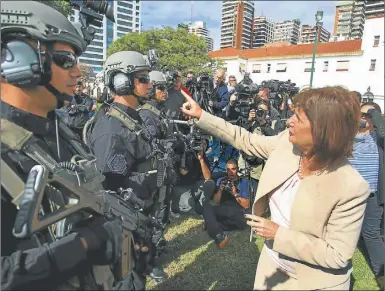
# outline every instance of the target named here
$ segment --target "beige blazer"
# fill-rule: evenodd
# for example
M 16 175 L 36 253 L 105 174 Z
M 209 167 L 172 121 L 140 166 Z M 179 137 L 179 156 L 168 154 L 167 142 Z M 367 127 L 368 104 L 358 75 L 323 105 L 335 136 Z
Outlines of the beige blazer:
M 321 289 L 338 285 L 348 280 L 351 262 L 360 234 L 367 199 L 369 195 L 369 185 L 346 160 L 317 176 L 309 176 L 302 180 L 292 206 L 290 228 L 280 227 L 274 240 L 273 249 L 274 250 L 295 260 L 295 266 L 298 279 L 298 288 L 309 290 Z M 223 141 L 250 155 L 255 155 L 267 160 L 265 167 L 260 180 L 252 210 L 255 215 L 262 216 L 266 208 L 268 196 L 299 169 L 300 150 L 290 143 L 288 130 L 277 136 L 267 137 L 249 133 L 244 129 L 230 124 L 221 119 L 203 111 L 200 120 L 196 122 L 198 127 L 216 136 Z

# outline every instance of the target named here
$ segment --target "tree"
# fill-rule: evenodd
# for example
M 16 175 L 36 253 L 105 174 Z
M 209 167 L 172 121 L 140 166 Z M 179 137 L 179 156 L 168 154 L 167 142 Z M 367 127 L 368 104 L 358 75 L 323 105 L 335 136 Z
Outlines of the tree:
M 80 64 L 79 67 L 82 75 L 80 79 L 83 83 L 88 83 L 94 81 L 95 77 L 95 74 L 91 66 L 90 66 L 86 64 Z
M 52 7 L 60 12 L 65 16 L 68 17 L 69 13 L 71 9 L 70 2 L 70 0 L 51 0 L 47 1 L 41 0 L 36 0 L 34 1 L 40 2 Z
M 212 60 L 208 57 L 207 50 L 207 46 L 203 38 L 190 34 L 182 28 L 175 29 L 171 27 L 164 27 L 161 29 L 152 29 L 145 31 L 140 34 L 136 32 L 128 34 L 118 39 L 112 43 L 108 51 L 108 56 L 119 51 L 136 51 L 146 55 L 149 49 L 156 49 L 159 56 L 159 69 L 166 65 L 170 70 L 178 70 L 184 75 L 190 70 L 197 74 L 203 71 L 211 72 L 211 67 L 207 65 L 210 64 Z

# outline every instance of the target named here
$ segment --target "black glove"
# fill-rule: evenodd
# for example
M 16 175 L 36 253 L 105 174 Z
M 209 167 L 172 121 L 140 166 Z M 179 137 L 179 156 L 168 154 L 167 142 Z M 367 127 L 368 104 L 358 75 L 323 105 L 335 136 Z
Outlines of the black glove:
M 121 256 L 122 244 L 123 239 L 121 226 L 116 221 L 109 221 L 103 218 L 93 218 L 81 222 L 77 229 L 73 230 L 86 240 L 88 248 L 88 258 L 91 264 L 100 265 L 106 265 L 113 264 L 119 261 Z

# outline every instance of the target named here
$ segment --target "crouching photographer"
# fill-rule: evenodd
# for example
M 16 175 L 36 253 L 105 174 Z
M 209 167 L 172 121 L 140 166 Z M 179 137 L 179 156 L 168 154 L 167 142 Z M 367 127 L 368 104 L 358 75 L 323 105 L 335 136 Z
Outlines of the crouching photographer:
M 203 140 L 202 143 L 202 150 L 196 151 L 190 151 L 186 152 L 185 165 L 181 165 L 179 169 L 180 176 L 179 176 L 177 184 L 173 187 L 172 194 L 171 210 L 174 217 L 179 217 L 181 213 L 195 213 L 202 214 L 203 210 L 202 206 L 203 204 L 205 195 L 210 195 L 214 192 L 215 184 L 211 179 L 211 174 L 205 154 L 207 147 L 207 141 Z
M 203 214 L 205 221 L 205 227 L 210 237 L 212 237 L 219 248 L 223 248 L 228 243 L 229 238 L 225 231 L 228 230 L 244 229 L 246 226 L 246 221 L 244 216 L 245 212 L 249 207 L 249 185 L 249 180 L 238 177 L 238 164 L 236 160 L 229 160 L 226 165 L 227 176 L 218 179 L 217 184 L 218 188 L 211 201 L 207 195 L 203 205 Z

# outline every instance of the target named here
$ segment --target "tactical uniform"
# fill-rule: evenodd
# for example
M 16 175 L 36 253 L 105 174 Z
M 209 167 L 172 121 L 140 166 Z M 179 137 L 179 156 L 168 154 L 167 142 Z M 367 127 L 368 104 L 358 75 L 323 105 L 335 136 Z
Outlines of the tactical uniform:
M 89 96 L 85 94 L 81 93 L 80 95 L 75 94 L 71 102 L 66 105 L 63 109 L 64 111 L 68 112 L 68 126 L 76 133 L 82 136 L 81 134 L 84 126 L 89 119 L 89 115 L 93 106 L 93 102 Z
M 166 193 L 159 193 L 159 189 L 164 185 L 167 170 L 163 163 L 164 147 L 156 142 L 143 122 L 137 110 L 116 102 L 103 104 L 95 116 L 86 126 L 84 133 L 85 140 L 97 158 L 97 167 L 106 176 L 105 187 L 111 190 L 130 187 L 137 195 L 147 203 L 143 212 L 158 219 L 160 223 L 165 223 L 163 216 L 164 209 L 163 204 Z M 123 51 L 110 56 L 104 65 L 105 81 L 110 90 L 119 96 L 135 96 L 139 104 L 143 105 L 143 97 L 135 95 L 133 88 L 134 73 L 144 71 L 152 71 L 148 64 L 140 53 Z M 145 244 L 152 243 L 153 247 L 149 256 L 153 256 L 165 242 L 162 229 L 155 229 L 151 242 L 144 242 Z M 149 262 L 150 266 L 143 266 L 143 275 L 148 274 L 151 270 L 153 263 L 151 259 L 146 258 Z M 136 241 L 142 240 L 137 235 Z
M 114 250 L 116 243 L 122 240 L 120 227 L 116 222 L 106 223 L 97 221 L 86 227 L 76 227 L 72 230 L 62 229 L 67 235 L 56 240 L 51 227 L 34 234 L 31 239 L 17 239 L 13 233 L 18 233 L 14 218 L 26 218 L 16 208 L 20 200 L 19 194 L 23 192 L 25 179 L 32 167 L 38 164 L 45 166 L 49 164 L 60 167 L 62 162 L 68 165 L 74 155 L 87 156 L 87 150 L 73 132 L 60 122 L 53 110 L 46 118 L 21 110 L 2 101 L 1 110 L 1 128 L 2 146 L 1 150 L 2 194 L 1 214 L 2 218 L 1 289 L 33 290 L 44 289 L 113 289 L 113 277 L 109 267 L 110 261 L 104 257 L 106 251 L 101 249 L 100 245 L 109 242 Z M 51 75 L 52 57 L 41 58 L 42 53 L 39 43 L 47 45 L 45 53 L 53 54 L 53 43 L 57 42 L 70 45 L 79 56 L 86 48 L 87 44 L 83 36 L 64 16 L 54 9 L 36 1 L 9 1 L 2 4 L 1 23 L 2 46 L 6 47 L 5 54 L 1 64 L 2 78 L 9 84 L 15 87 L 29 87 L 44 86 L 60 102 L 68 100 L 68 96 L 60 92 L 50 84 Z M 46 194 L 43 199 L 41 211 L 46 213 L 52 210 L 52 202 Z M 38 42 L 36 49 L 27 42 L 31 38 Z M 71 59 L 70 65 L 76 66 L 76 59 Z M 90 251 L 93 251 L 93 262 L 90 261 Z M 102 265 L 95 269 L 94 264 Z M 67 63 L 62 63 L 63 70 Z M 15 33 L 23 34 L 15 37 Z M 24 209 L 25 204 L 19 206 Z M 87 247 L 82 239 L 87 243 Z

